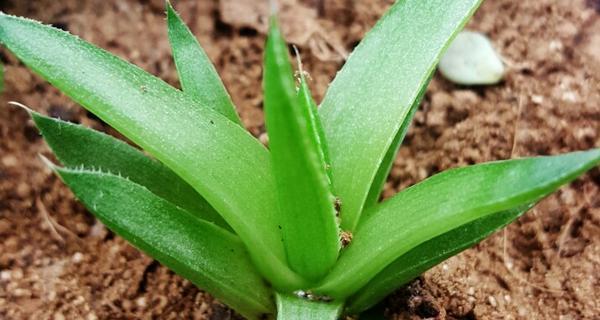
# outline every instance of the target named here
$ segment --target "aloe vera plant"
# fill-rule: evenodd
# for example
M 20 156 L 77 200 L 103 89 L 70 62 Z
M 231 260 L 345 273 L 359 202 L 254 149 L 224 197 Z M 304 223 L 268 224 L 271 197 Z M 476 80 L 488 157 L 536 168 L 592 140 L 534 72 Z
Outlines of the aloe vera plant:
M 380 203 L 380 192 L 400 145 L 444 49 L 477 8 L 481 0 L 402 0 L 395 3 L 354 51 L 329 88 L 318 109 L 302 73 L 296 85 L 286 46 L 273 15 L 265 48 L 264 97 L 266 127 L 270 138 L 268 149 L 244 130 L 230 97 L 202 48 L 171 6 L 167 3 L 168 34 L 183 90 L 179 90 L 136 67 L 66 32 L 23 18 L 0 14 L 0 41 L 27 66 L 142 148 L 146 153 L 112 137 L 90 129 L 28 111 L 63 167 L 47 162 L 89 210 L 117 234 L 250 319 L 336 319 L 344 314 L 360 314 L 402 285 L 439 262 L 471 246 L 521 215 L 536 202 L 600 162 L 600 149 L 550 156 L 498 161 L 449 170 L 427 179 Z

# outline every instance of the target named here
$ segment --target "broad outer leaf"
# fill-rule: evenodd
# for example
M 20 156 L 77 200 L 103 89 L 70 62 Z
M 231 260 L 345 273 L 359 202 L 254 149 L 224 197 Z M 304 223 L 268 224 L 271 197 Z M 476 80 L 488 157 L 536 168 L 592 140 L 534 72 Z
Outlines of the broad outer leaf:
M 127 178 L 132 181 L 145 187 L 158 196 L 176 205 L 201 218 L 215 223 L 224 228 L 229 229 L 228 225 L 212 207 L 188 184 L 161 163 L 145 155 L 135 148 L 115 138 L 98 131 L 83 126 L 44 116 L 36 112 L 31 112 L 32 119 L 59 160 L 66 166 L 72 168 L 83 167 L 87 169 L 97 169 L 118 174 Z
M 406 117 L 384 157 L 380 165 L 372 184 L 365 202 L 364 209 L 367 209 L 378 203 L 381 192 L 382 191 L 397 154 L 403 140 L 407 133 L 413 118 L 420 105 L 423 98 L 427 90 L 428 84 L 433 76 L 434 72 L 432 72 L 429 77 L 426 83 L 421 89 L 417 98 L 411 107 Z
M 272 312 L 271 292 L 255 269 L 241 241 L 234 235 L 212 224 L 196 218 L 187 212 L 158 197 L 145 188 L 124 178 L 103 172 L 54 168 L 79 199 L 108 227 L 137 247 L 198 286 L 204 289 L 248 318 L 257 319 L 263 314 Z
M 315 292 L 342 299 L 354 293 L 388 265 L 415 247 L 429 240 L 470 222 L 494 213 L 500 212 L 535 202 L 599 163 L 600 159 L 600 148 L 584 152 L 575 152 L 557 156 L 528 158 L 488 163 L 445 171 L 409 188 L 371 210 L 354 234 L 353 242 L 343 253 L 334 268 Z
M 343 303 L 335 302 L 313 301 L 295 296 L 290 295 L 276 294 L 277 310 L 277 320 L 337 320 L 342 310 Z
M 334 206 L 335 199 L 331 192 L 325 164 L 319 144 L 317 133 L 313 126 L 309 105 L 300 103 L 295 90 L 292 70 L 289 62 L 287 48 L 273 16 L 265 51 L 264 87 L 265 95 L 265 116 L 274 173 L 279 199 L 281 216 L 279 221 L 289 264 L 293 270 L 311 280 L 316 281 L 326 274 L 335 262 L 340 248 L 339 233 Z
M 492 214 L 459 227 L 423 243 L 401 256 L 379 273 L 354 295 L 348 301 L 348 313 L 353 314 L 361 312 L 373 306 L 386 296 L 432 267 L 481 241 L 500 228 L 504 227 L 524 213 L 531 205 Z
M 167 12 L 168 34 L 176 66 L 183 91 L 198 101 L 202 106 L 211 107 L 237 124 L 241 124 L 241 122 L 234 105 L 218 74 L 210 60 L 192 33 L 179 16 L 167 0 Z
M 255 139 L 239 126 L 210 108 L 203 108 L 187 95 L 137 67 L 109 53 L 58 29 L 43 25 L 32 20 L 0 14 L 0 41 L 24 63 L 74 100 L 106 122 L 151 154 L 185 180 L 215 208 L 242 239 L 262 274 L 279 287 L 295 287 L 303 283 L 302 279 L 285 265 L 285 253 L 275 218 L 278 208 L 268 151 Z
M 329 88 L 319 111 L 331 153 L 334 189 L 343 202 L 341 217 L 342 230 L 353 230 L 357 224 L 370 188 L 383 160 L 404 122 L 409 120 L 410 110 L 440 58 L 441 54 L 456 32 L 461 29 L 482 0 L 402 0 L 395 3 L 392 7 L 355 49 Z

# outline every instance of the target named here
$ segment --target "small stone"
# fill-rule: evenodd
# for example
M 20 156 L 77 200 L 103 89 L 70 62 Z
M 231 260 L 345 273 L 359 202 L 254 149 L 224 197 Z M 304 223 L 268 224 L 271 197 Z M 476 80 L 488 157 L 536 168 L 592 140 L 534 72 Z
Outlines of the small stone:
M 83 254 L 79 252 L 76 252 L 72 257 L 72 259 L 73 263 L 77 264 L 83 261 Z
M 146 301 L 145 297 L 138 297 L 140 298 L 136 299 L 136 305 L 140 308 L 145 308 L 146 306 Z
M 18 159 L 13 155 L 7 155 L 2 158 L 2 162 L 4 166 L 9 167 L 15 167 L 18 163 Z
M 470 31 L 464 31 L 459 33 L 441 59 L 439 66 L 440 72 L 449 80 L 458 84 L 467 85 L 487 85 L 499 83 L 504 75 L 505 69 L 500 57 L 493 48 L 491 43 L 487 37 L 481 33 Z
M 0 272 L 0 280 L 7 281 L 11 279 L 11 272 L 7 270 L 5 270 Z
M 543 96 L 537 95 L 532 95 L 531 98 L 532 102 L 538 105 L 539 105 L 543 104 L 544 100 Z
M 497 305 L 496 299 L 492 296 L 488 296 L 488 300 L 489 304 L 493 307 L 496 307 Z
M 97 320 L 98 318 L 95 313 L 89 313 L 86 318 L 86 320 Z

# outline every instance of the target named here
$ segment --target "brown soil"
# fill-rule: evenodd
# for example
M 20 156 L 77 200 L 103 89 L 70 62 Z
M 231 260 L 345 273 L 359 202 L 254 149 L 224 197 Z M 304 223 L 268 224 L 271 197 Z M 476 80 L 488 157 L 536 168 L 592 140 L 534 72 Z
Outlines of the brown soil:
M 434 79 L 394 167 L 385 191 L 386 197 L 434 173 L 455 166 L 516 156 L 552 154 L 600 146 L 600 6 L 598 0 L 543 0 L 533 1 L 487 0 L 469 27 L 487 33 L 505 58 L 510 71 L 501 85 L 481 88 L 457 87 L 438 77 Z M 24 111 L 0 106 L 0 319 L 131 319 L 135 318 L 186 319 L 226 319 L 237 317 L 211 297 L 136 250 L 96 221 L 74 198 L 69 190 L 40 162 L 37 155 L 50 153 Z M 600 170 L 596 169 L 552 195 L 506 230 L 436 267 L 383 303 L 387 314 L 393 319 L 597 319 L 600 309 L 600 219 Z M 56 25 L 117 54 L 176 85 L 176 76 L 168 47 L 162 0 L 114 1 L 24 1 L 0 1 L 0 9 Z M 178 1 L 174 3 L 216 63 L 248 129 L 258 137 L 264 130 L 261 106 L 261 56 L 264 39 L 264 20 L 258 0 L 222 1 Z M 288 38 L 299 46 L 316 95 L 319 100 L 346 55 L 393 1 L 286 0 L 283 23 Z M 0 105 L 14 99 L 50 115 L 115 133 L 22 66 L 3 50 L 7 84 Z

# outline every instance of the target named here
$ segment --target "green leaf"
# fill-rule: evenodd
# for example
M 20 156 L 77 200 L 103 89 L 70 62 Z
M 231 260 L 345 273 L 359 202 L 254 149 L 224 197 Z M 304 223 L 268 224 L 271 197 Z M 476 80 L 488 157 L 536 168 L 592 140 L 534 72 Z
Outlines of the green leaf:
M 192 33 L 179 16 L 167 0 L 167 12 L 168 34 L 176 66 L 183 91 L 196 100 L 204 107 L 209 107 L 214 109 L 236 123 L 242 125 L 234 105 L 218 74 L 210 60 Z
M 423 98 L 427 90 L 427 87 L 434 74 L 432 71 L 425 85 L 421 89 L 417 98 L 414 102 L 405 118 L 390 147 L 386 153 L 380 165 L 367 196 L 365 203 L 364 208 L 367 209 L 378 203 L 381 192 L 382 191 L 388 176 L 392 168 L 399 149 L 407 133 L 413 118 L 420 105 Z
M 409 114 L 420 92 L 427 83 L 428 76 L 433 72 L 441 54 L 452 38 L 464 25 L 482 0 L 404 0 L 397 1 L 355 49 L 330 86 L 321 105 L 320 113 L 331 153 L 334 189 L 343 202 L 341 217 L 342 230 L 353 230 L 358 223 L 365 201 L 384 158 Z
M 293 270 L 313 281 L 322 278 L 336 261 L 340 247 L 339 234 L 334 206 L 335 199 L 331 192 L 325 164 L 311 116 L 310 106 L 305 103 L 300 103 L 295 90 L 292 70 L 289 62 L 287 48 L 273 16 L 265 51 L 264 87 L 265 95 L 265 118 L 269 139 L 269 145 L 280 204 L 281 217 L 279 222 L 289 264 Z
M 304 73 L 299 55 L 297 52 L 299 72 L 300 73 L 299 80 L 300 83 L 298 93 L 298 97 L 300 101 L 300 108 L 309 110 L 310 124 L 309 122 L 310 129 L 313 133 L 319 147 L 318 149 L 321 160 L 320 161 L 325 164 L 325 168 L 329 179 L 330 186 L 332 187 L 331 163 L 328 146 L 325 137 L 324 130 L 322 126 L 321 120 L 318 114 L 317 106 L 313 98 Z
M 600 162 L 600 148 L 584 152 L 575 152 L 557 156 L 528 158 L 513 160 L 493 162 L 445 171 L 403 191 L 394 197 L 369 211 L 356 230 L 352 244 L 343 252 L 334 268 L 315 292 L 339 298 L 344 298 L 354 293 L 388 265 L 418 245 L 458 227 L 491 214 L 534 203 Z
M 359 313 L 373 306 L 386 296 L 432 267 L 483 240 L 497 230 L 505 226 L 526 212 L 532 205 L 524 206 L 489 215 L 459 227 L 425 242 L 412 249 L 397 259 L 374 277 L 369 283 L 348 300 L 348 313 Z
M 213 222 L 226 229 L 230 228 L 215 210 L 188 184 L 159 162 L 145 155 L 135 148 L 115 138 L 95 130 L 57 119 L 46 117 L 36 112 L 31 111 L 32 118 L 48 144 L 56 156 L 65 166 L 73 168 L 82 167 L 89 169 L 98 169 L 119 174 L 145 187 L 158 196 L 184 209 L 202 219 Z
M 112 126 L 164 164 L 188 183 L 216 209 L 246 244 L 252 257 L 262 274 L 279 287 L 295 287 L 302 284 L 303 280 L 286 266 L 284 250 L 276 223 L 277 201 L 268 151 L 245 130 L 212 109 L 199 107 L 195 101 L 185 94 L 139 68 L 61 30 L 46 26 L 31 20 L 0 14 L 0 41 L 24 63 L 74 100 Z
M 204 289 L 248 318 L 257 319 L 263 314 L 272 312 L 271 292 L 255 269 L 241 241 L 234 235 L 210 223 L 196 218 L 187 212 L 160 198 L 142 186 L 121 177 L 98 171 L 91 171 L 60 168 L 54 168 L 63 180 L 86 206 L 91 211 L 108 227 L 137 247 L 198 286 Z
M 288 295 L 276 294 L 277 308 L 277 320 L 336 320 L 339 318 L 343 304 L 334 302 L 314 301 L 296 296 Z

